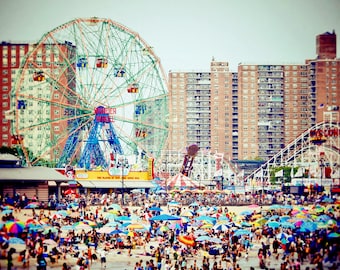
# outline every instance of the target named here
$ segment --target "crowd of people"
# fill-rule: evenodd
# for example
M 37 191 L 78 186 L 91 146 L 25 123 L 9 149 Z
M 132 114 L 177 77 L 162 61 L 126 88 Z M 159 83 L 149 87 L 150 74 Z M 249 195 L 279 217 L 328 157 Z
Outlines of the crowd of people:
M 9 270 L 13 264 L 13 253 L 7 240 L 12 237 L 24 239 L 25 245 L 19 257 L 24 268 L 29 268 L 30 259 L 35 259 L 39 269 L 46 269 L 47 265 L 62 262 L 64 270 L 71 268 L 68 258 L 73 258 L 78 269 L 90 269 L 93 263 L 100 263 L 102 269 L 106 267 L 107 257 L 113 254 L 120 256 L 139 258 L 131 268 L 136 270 L 153 269 L 229 269 L 245 269 L 244 264 L 254 268 L 271 269 L 275 262 L 280 265 L 280 269 L 311 269 L 340 269 L 339 229 L 340 205 L 336 199 L 320 195 L 312 198 L 292 198 L 289 204 L 283 194 L 267 195 L 258 198 L 250 194 L 236 196 L 217 192 L 197 193 L 186 191 L 181 192 L 155 194 L 135 193 L 127 194 L 123 199 L 117 194 L 66 195 L 60 203 L 65 204 L 67 210 L 38 209 L 34 208 L 29 210 L 29 216 L 25 222 L 25 228 L 19 233 L 7 233 L 6 226 L 2 226 L 1 255 L 7 258 Z M 248 210 L 238 213 L 228 210 L 228 199 L 242 200 L 244 204 L 249 205 Z M 24 207 L 14 208 L 2 215 L 2 224 L 16 220 L 16 214 Z M 262 206 L 255 203 L 273 203 L 274 197 L 276 203 L 269 206 Z M 164 219 L 152 219 L 165 213 L 169 216 Z M 2 209 L 6 209 L 7 204 L 3 200 Z M 252 265 L 254 261 L 256 255 L 256 265 Z

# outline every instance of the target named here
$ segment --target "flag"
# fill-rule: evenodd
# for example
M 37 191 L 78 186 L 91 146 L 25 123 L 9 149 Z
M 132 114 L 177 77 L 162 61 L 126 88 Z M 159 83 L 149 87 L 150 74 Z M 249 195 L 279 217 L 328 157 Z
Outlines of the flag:
M 275 177 L 283 177 L 283 169 L 275 173 Z

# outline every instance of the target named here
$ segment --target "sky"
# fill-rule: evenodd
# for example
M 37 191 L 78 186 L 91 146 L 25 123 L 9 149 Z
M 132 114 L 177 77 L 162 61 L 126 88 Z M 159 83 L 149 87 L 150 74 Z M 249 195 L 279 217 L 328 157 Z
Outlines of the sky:
M 238 63 L 251 64 L 302 64 L 307 59 L 316 58 L 316 36 L 322 33 L 335 31 L 337 35 L 337 51 L 339 56 L 340 48 L 340 0 L 186 0 L 54 0 L 0 0 L 0 41 L 14 42 L 36 42 L 45 34 L 62 24 L 77 18 L 97 17 L 110 19 L 124 25 L 141 36 L 152 48 L 161 61 L 161 65 L 166 73 L 170 70 L 177 71 L 209 71 L 212 58 L 218 61 L 228 61 L 232 71 L 237 71 Z

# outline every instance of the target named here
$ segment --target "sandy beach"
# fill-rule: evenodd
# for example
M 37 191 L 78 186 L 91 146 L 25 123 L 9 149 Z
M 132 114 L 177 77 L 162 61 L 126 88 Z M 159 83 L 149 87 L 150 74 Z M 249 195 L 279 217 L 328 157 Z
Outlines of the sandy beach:
M 125 249 L 117 251 L 118 250 L 111 250 L 107 255 L 107 264 L 106 269 L 134 269 L 135 263 L 141 260 L 146 261 L 154 258 L 147 256 L 143 255 L 143 251 L 142 248 L 137 246 L 136 249 L 132 249 L 132 256 L 128 256 L 128 252 Z M 66 260 L 61 259 L 56 263 L 52 263 L 47 259 L 48 264 L 47 269 L 61 269 L 64 262 L 65 262 L 74 269 L 80 268 L 76 265 L 77 259 L 68 255 Z M 25 247 L 18 245 L 13 244 L 15 245 L 11 245 L 18 251 L 14 255 L 14 267 L 11 269 L 36 269 L 36 258 L 30 258 L 30 264 L 29 268 L 22 268 L 22 262 L 18 262 L 19 252 Z M 32 209 L 23 209 L 19 212 L 13 212 L 14 217 L 19 220 L 26 222 L 27 220 L 32 218 Z M 231 213 L 240 214 L 242 211 L 249 210 L 249 206 L 229 206 L 228 209 Z M 91 265 L 90 264 L 90 269 L 105 269 L 101 265 L 99 258 L 97 261 L 93 261 Z M 244 261 L 250 266 L 257 261 L 252 262 L 252 257 L 256 258 L 255 249 L 254 251 L 254 257 L 252 253 L 249 256 L 248 262 Z M 157 239 L 151 239 L 150 243 L 147 246 L 147 250 L 150 250 L 150 246 L 156 246 L 158 243 Z M 0 269 L 4 269 L 7 265 L 6 259 L 0 259 Z M 57 211 L 44 210 L 45 214 L 49 213 L 53 216 Z M 87 247 L 83 244 L 79 244 L 80 249 L 84 249 Z M 201 260 L 201 254 L 194 259 Z M 91 207 L 91 212 L 95 212 L 95 207 Z M 128 207 L 133 210 L 138 209 L 138 207 Z M 167 207 L 162 207 L 164 210 L 164 212 L 167 212 Z M 259 209 L 251 209 L 256 211 L 260 211 L 260 207 Z M 40 211 L 37 208 L 36 211 Z M 2 218 L 2 213 L 0 215 Z
M 131 250 L 131 254 L 129 257 L 127 249 L 118 250 L 116 249 L 111 249 L 107 254 L 107 260 L 106 269 L 134 269 L 136 262 L 143 261 L 143 266 L 146 261 L 153 259 L 155 261 L 153 257 L 144 255 L 145 250 L 151 252 L 151 246 L 158 246 L 158 238 L 154 237 L 150 242 L 146 244 L 144 251 L 140 245 Z M 249 251 L 248 258 L 242 255 L 238 260 L 238 263 L 242 269 L 250 269 L 250 267 L 254 267 L 254 269 L 259 269 L 257 253 L 259 248 L 261 247 L 260 243 L 255 243 Z M 47 258 L 47 269 L 61 269 L 64 262 L 73 269 L 80 269 L 76 264 L 77 260 L 78 259 L 67 254 L 66 260 L 61 258 L 55 263 L 50 262 L 49 258 Z M 11 269 L 36 269 L 36 259 L 30 258 L 29 267 L 23 268 L 22 265 L 24 263 L 18 261 L 19 251 L 26 247 L 18 245 L 14 245 L 16 252 L 13 257 L 13 261 L 14 265 Z M 229 212 L 238 215 L 244 211 L 254 211 L 259 214 L 264 210 L 268 210 L 268 206 L 258 207 L 254 208 L 249 206 L 227 206 Z M 188 257 L 187 261 L 188 269 L 190 265 L 192 265 L 194 260 L 197 260 L 197 266 L 201 265 L 203 256 L 207 256 L 212 264 L 216 261 L 220 261 L 220 256 L 215 257 L 204 252 L 199 252 L 198 254 L 192 257 Z M 32 218 L 32 209 L 25 209 L 18 212 L 14 211 L 13 214 L 16 219 L 26 222 L 28 219 Z M 276 260 L 273 256 L 268 262 L 268 269 L 280 269 L 281 259 L 280 255 Z M 100 264 L 99 253 L 97 253 L 98 258 L 96 261 L 92 261 L 87 269 L 104 269 L 104 266 Z M 7 269 L 7 263 L 6 259 L 0 259 L 0 269 Z M 83 244 L 77 244 L 80 251 L 88 248 Z M 52 211 L 44 210 L 45 214 L 54 215 L 57 211 Z M 306 269 L 311 264 L 302 265 L 301 269 Z M 167 207 L 162 207 L 166 214 L 168 211 Z M 138 207 L 129 207 L 129 209 L 134 210 L 138 209 Z M 91 212 L 95 212 L 95 207 L 91 207 Z M 98 251 L 101 248 L 99 243 Z M 222 263 L 225 267 L 225 262 Z M 37 208 L 36 211 L 40 211 Z

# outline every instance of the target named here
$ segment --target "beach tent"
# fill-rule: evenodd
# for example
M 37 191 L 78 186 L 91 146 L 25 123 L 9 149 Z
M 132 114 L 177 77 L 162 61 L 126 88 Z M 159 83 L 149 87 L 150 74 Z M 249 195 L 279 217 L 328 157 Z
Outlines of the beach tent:
M 167 186 L 167 189 L 180 188 L 196 188 L 204 186 L 197 181 L 193 180 L 186 176 L 180 173 L 179 173 L 174 176 L 168 179 L 167 180 L 164 184 Z

